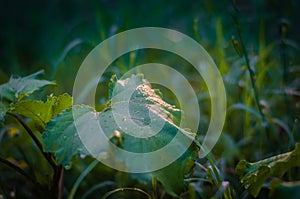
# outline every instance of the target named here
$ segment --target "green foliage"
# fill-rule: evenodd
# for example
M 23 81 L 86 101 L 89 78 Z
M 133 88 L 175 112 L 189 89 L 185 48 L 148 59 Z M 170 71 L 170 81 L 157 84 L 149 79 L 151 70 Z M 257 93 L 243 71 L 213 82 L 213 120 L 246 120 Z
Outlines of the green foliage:
M 27 96 L 31 94 L 37 90 L 45 86 L 50 85 L 55 85 L 55 83 L 50 81 L 44 80 L 39 80 L 35 79 L 39 74 L 43 73 L 43 70 L 42 70 L 35 73 L 25 77 L 21 78 L 17 78 L 11 77 L 9 81 L 9 82 L 2 85 L 0 85 L 0 96 L 10 101 L 14 101 L 14 102 L 21 99 L 25 96 Z
M 117 114 L 125 118 L 124 111 L 125 103 L 129 103 L 130 110 L 132 110 L 131 118 L 137 118 L 141 125 L 145 125 L 149 123 L 150 118 L 144 118 L 149 116 L 149 112 L 154 115 L 153 124 L 155 126 L 163 122 L 164 126 L 158 134 L 148 138 L 142 139 L 137 138 L 124 133 L 116 123 L 112 114 L 112 109 L 108 107 L 105 111 L 98 113 L 91 108 L 86 106 L 75 106 L 59 115 L 49 122 L 43 135 L 46 152 L 53 152 L 56 154 L 57 162 L 69 168 L 71 164 L 72 155 L 78 154 L 84 156 L 88 154 L 79 138 L 77 130 L 92 131 L 96 130 L 90 127 L 94 124 L 87 115 L 92 113 L 92 117 L 100 121 L 100 124 L 106 136 L 112 139 L 118 137 L 113 143 L 128 151 L 140 153 L 145 153 L 157 150 L 171 141 L 177 133 L 188 134 L 174 124 L 177 120 L 175 115 L 179 110 L 165 102 L 158 96 L 147 81 L 143 79 L 141 75 L 137 75 L 130 78 L 113 82 L 115 90 L 112 95 L 111 104 Z M 198 154 L 198 149 L 194 143 L 178 160 L 177 160 L 165 168 L 152 173 L 153 177 L 157 178 L 164 186 L 169 194 L 176 195 L 182 192 L 184 185 L 184 177 L 192 172 L 193 163 Z M 124 101 L 124 96 L 128 91 L 133 89 L 135 90 L 129 101 Z M 126 129 L 126 118 L 119 120 L 122 127 Z M 176 140 L 177 147 L 185 147 L 182 140 Z M 130 132 L 135 134 L 146 133 L 138 129 L 129 129 L 136 132 Z M 131 162 L 124 162 L 125 165 L 129 166 Z M 111 155 L 117 158 L 116 153 Z M 115 135 L 116 131 L 122 133 Z M 75 127 L 74 121 L 76 122 L 77 126 Z M 106 151 L 111 150 L 107 147 Z M 171 174 L 176 173 L 176 176 Z
M 87 106 L 79 106 L 77 105 L 65 111 L 52 119 L 47 125 L 44 134 L 43 132 L 44 148 L 45 152 L 52 152 L 55 154 L 57 162 L 65 166 L 65 168 L 71 168 L 71 162 L 73 155 L 78 154 L 82 156 L 88 155 L 87 151 L 83 145 L 78 135 L 75 124 L 74 125 L 74 120 L 79 120 L 85 116 L 85 114 L 90 113 L 93 109 Z M 81 125 L 86 125 L 90 122 L 87 120 L 83 120 Z M 73 119 L 73 113 L 77 116 Z
M 186 184 L 184 181 L 185 178 L 192 176 L 194 165 L 194 159 L 197 158 L 198 153 L 197 152 L 197 148 L 194 147 L 196 146 L 193 146 L 187 150 L 182 156 L 173 163 L 166 167 L 152 173 L 152 176 L 156 178 L 161 182 L 165 189 L 168 193 L 174 196 L 176 196 L 180 195 L 183 191 Z
M 19 114 L 32 119 L 38 128 L 42 130 L 44 129 L 46 124 L 55 116 L 60 113 L 64 110 L 72 106 L 72 98 L 69 94 L 64 94 L 57 97 L 55 96 L 48 96 L 46 102 L 41 101 L 37 100 L 21 100 L 14 104 L 11 104 L 9 111 L 14 113 Z
M 300 167 L 300 144 L 297 142 L 296 147 L 293 151 L 275 156 L 253 163 L 250 163 L 244 160 L 240 161 L 236 167 L 236 173 L 241 177 L 241 181 L 244 186 L 254 197 L 258 196 L 264 182 L 271 176 L 276 177 L 280 177 L 289 170 L 293 167 Z
M 180 121 L 180 111 L 162 100 L 155 90 L 151 88 L 151 86 L 140 74 L 123 80 L 113 81 L 114 91 L 110 91 L 112 97 L 111 101 L 114 111 L 120 116 L 119 121 L 121 126 L 131 128 L 126 123 L 126 115 L 121 114 L 125 112 L 126 105 L 128 102 L 130 109 L 130 115 L 132 118 L 136 118 L 135 121 L 142 126 L 149 124 L 150 120 L 149 115 L 153 115 L 152 118 L 151 129 L 163 122 L 164 126 L 159 133 L 151 137 L 141 139 L 122 133 L 122 131 L 115 122 L 112 115 L 112 110 L 110 109 L 100 114 L 100 121 L 107 121 L 108 125 L 103 124 L 103 128 L 109 137 L 113 136 L 116 129 L 121 132 L 121 141 L 122 139 L 121 148 L 122 148 L 128 151 L 143 153 L 154 151 L 168 144 L 174 137 L 178 133 L 189 136 L 189 133 L 175 125 Z M 165 168 L 151 173 L 151 175 L 161 182 L 168 193 L 173 195 L 177 195 L 182 192 L 184 185 L 183 181 L 185 176 L 191 174 L 194 160 L 197 156 L 198 149 L 194 143 L 193 143 L 191 147 L 177 160 Z M 124 101 L 124 96 L 133 89 L 135 89 L 130 99 Z M 183 144 L 185 140 L 176 140 L 176 145 L 179 147 L 185 147 Z M 147 133 L 151 134 L 151 132 L 142 132 L 135 128 L 136 133 Z M 176 176 L 172 175 L 176 172 Z

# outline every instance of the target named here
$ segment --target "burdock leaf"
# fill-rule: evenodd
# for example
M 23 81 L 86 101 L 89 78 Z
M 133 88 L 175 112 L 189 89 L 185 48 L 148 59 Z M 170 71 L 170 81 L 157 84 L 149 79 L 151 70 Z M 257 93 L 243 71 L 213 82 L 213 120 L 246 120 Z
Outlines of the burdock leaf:
M 120 132 L 120 140 L 117 145 L 127 151 L 138 153 L 146 153 L 158 150 L 168 144 L 173 140 L 178 147 L 186 150 L 180 158 L 164 168 L 150 173 L 154 177 L 161 182 L 168 193 L 175 196 L 182 192 L 185 184 L 184 182 L 184 178 L 191 174 L 194 164 L 194 160 L 198 155 L 198 149 L 193 142 L 190 146 L 186 146 L 184 140 L 181 140 L 174 138 L 177 133 L 184 135 L 186 139 L 189 139 L 189 133 L 180 128 L 176 124 L 180 123 L 181 110 L 178 109 L 162 100 L 161 96 L 157 94 L 156 90 L 152 89 L 148 81 L 144 79 L 142 75 L 133 76 L 123 80 L 114 81 L 114 92 L 110 91 L 112 108 L 105 112 L 100 113 L 100 122 L 107 136 L 116 138 L 115 131 Z M 150 132 L 146 132 L 153 136 L 145 138 L 134 137 L 137 136 L 141 136 L 141 134 L 146 134 L 145 130 L 139 130 L 139 127 L 145 127 L 143 126 L 150 125 Z M 132 126 L 127 122 L 130 119 L 135 122 L 137 128 L 129 128 Z M 124 114 L 129 106 L 130 118 L 127 118 L 128 115 Z M 118 124 L 116 124 L 112 111 L 116 112 L 114 117 L 118 117 Z M 164 124 L 161 129 L 157 130 L 156 127 L 162 124 Z M 130 98 L 124 96 L 131 92 Z M 125 165 L 129 165 L 133 162 L 127 163 L 125 161 Z M 156 162 L 149 162 L 149 164 L 156 164 Z M 141 181 L 143 181 L 145 177 L 141 176 Z M 166 156 L 171 155 L 173 154 L 166 154 Z M 139 179 L 137 174 L 135 177 Z M 106 121 L 105 123 L 101 121 Z
M 181 156 L 173 162 L 159 170 L 145 174 L 154 177 L 162 183 L 168 193 L 175 196 L 182 192 L 185 185 L 184 178 L 191 174 L 194 164 L 194 160 L 198 155 L 198 148 L 191 140 L 192 134 L 189 133 L 177 126 L 180 120 L 181 111 L 168 103 L 164 102 L 142 75 L 133 75 L 132 77 L 122 80 L 118 80 L 112 77 L 113 82 L 110 87 L 110 107 L 108 107 L 102 112 L 98 113 L 94 110 L 86 106 L 76 106 L 71 110 L 66 111 L 59 115 L 48 123 L 44 136 L 45 150 L 48 152 L 54 152 L 56 156 L 58 163 L 69 166 L 73 155 L 79 153 L 86 156 L 87 152 L 78 135 L 88 135 L 87 140 L 91 143 L 87 146 L 92 146 L 100 143 L 102 152 L 104 151 L 102 158 L 107 157 L 131 170 L 135 167 L 144 164 L 158 164 L 161 160 L 157 159 L 151 160 L 145 159 L 134 162 L 123 157 L 116 153 L 111 145 L 105 144 L 102 139 L 92 134 L 97 131 L 97 126 L 99 123 L 107 139 L 116 146 L 129 152 L 145 154 L 156 151 L 173 141 L 177 149 L 183 151 Z M 165 154 L 160 158 L 168 158 L 172 156 L 175 151 L 169 151 Z M 72 118 L 72 111 L 76 117 Z M 77 129 L 75 128 L 74 121 L 75 121 Z M 176 137 L 177 133 L 181 136 Z M 145 178 L 141 177 L 142 182 Z M 149 128 L 145 130 L 146 125 Z
M 261 189 L 264 182 L 270 177 L 281 177 L 289 170 L 293 167 L 300 167 L 300 144 L 297 142 L 296 147 L 293 151 L 285 153 L 265 159 L 254 163 L 250 163 L 244 160 L 240 161 L 236 167 L 236 173 L 240 176 L 241 182 L 244 186 L 249 192 L 249 193 L 255 197 L 257 197 Z

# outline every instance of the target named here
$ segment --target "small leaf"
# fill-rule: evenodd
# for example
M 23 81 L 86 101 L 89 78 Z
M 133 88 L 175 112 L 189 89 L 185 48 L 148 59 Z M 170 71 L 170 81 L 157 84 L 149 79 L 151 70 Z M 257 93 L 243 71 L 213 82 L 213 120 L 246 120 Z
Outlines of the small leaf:
M 10 108 L 10 112 L 16 113 L 32 119 L 35 123 L 36 126 L 43 129 L 45 127 L 47 120 L 48 122 L 51 118 L 51 104 L 47 103 L 45 103 L 42 101 L 26 100 L 22 100 L 16 104 L 12 104 Z
M 27 96 L 38 90 L 43 87 L 49 85 L 55 85 L 55 83 L 50 81 L 45 80 L 41 80 L 35 79 L 38 75 L 43 73 L 44 71 L 42 70 L 35 73 L 25 77 L 21 78 L 17 78 L 11 77 L 8 83 L 7 83 L 0 85 L 0 97 L 6 99 L 10 101 L 16 101 L 21 99 L 25 96 Z
M 296 147 L 293 151 L 275 156 L 253 163 L 250 163 L 244 160 L 240 161 L 236 167 L 236 172 L 239 177 L 240 175 L 241 182 L 244 186 L 249 192 L 249 193 L 255 197 L 257 197 L 261 189 L 264 182 L 271 176 L 276 177 L 280 177 L 290 169 L 293 167 L 300 167 L 300 144 L 297 142 Z
M 69 94 L 65 93 L 57 97 L 55 96 L 48 96 L 47 99 L 46 103 L 52 104 L 52 117 L 55 116 L 60 113 L 64 110 L 65 110 L 71 107 L 73 102 L 73 100 L 71 96 Z M 49 121 L 48 119 L 47 123 Z
M 35 122 L 36 126 L 42 129 L 44 129 L 46 124 L 50 121 L 52 117 L 58 114 L 72 105 L 72 98 L 69 94 L 64 94 L 57 97 L 55 96 L 48 96 L 46 102 L 34 100 L 22 100 L 18 102 L 15 104 L 11 104 L 10 111 L 24 116 L 30 118 Z

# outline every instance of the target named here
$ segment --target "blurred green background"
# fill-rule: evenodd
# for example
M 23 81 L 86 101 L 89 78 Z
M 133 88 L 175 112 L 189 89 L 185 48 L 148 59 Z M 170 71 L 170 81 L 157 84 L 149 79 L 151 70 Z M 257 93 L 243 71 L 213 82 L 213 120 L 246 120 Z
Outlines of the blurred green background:
M 56 67 L 62 72 L 75 70 L 87 53 L 94 47 L 109 36 L 128 29 L 147 26 L 156 26 L 174 29 L 184 33 L 197 40 L 206 48 L 218 64 L 222 61 L 217 51 L 223 50 L 228 61 L 234 54 L 232 50 L 231 37 L 237 33 L 232 17 L 233 10 L 231 1 L 211 1 L 207 0 L 191 1 L 160 1 L 156 0 L 147 2 L 137 1 L 64 1 L 38 1 L 32 0 L 28 1 L 2 1 L 0 10 L 1 24 L 0 42 L 1 46 L 0 57 L 0 62 L 2 77 L 12 74 L 27 74 L 45 67 L 49 76 Z M 260 36 L 263 31 L 265 46 L 274 42 L 274 56 L 279 57 L 279 46 L 281 38 L 280 31 L 280 24 L 288 22 L 288 34 L 289 44 L 295 54 L 298 49 L 298 44 L 300 39 L 298 23 L 300 19 L 298 13 L 299 1 L 295 0 L 281 1 L 270 0 L 262 1 L 236 1 L 240 12 L 239 18 L 242 26 L 246 46 L 254 52 L 258 52 L 260 45 Z M 294 59 L 298 56 L 290 56 Z M 1 78 L 2 82 L 6 80 Z

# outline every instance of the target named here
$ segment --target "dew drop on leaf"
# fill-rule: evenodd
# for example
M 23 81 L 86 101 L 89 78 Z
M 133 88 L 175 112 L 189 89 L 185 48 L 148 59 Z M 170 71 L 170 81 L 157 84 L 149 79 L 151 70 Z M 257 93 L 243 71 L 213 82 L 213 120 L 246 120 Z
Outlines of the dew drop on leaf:
M 86 157 L 86 154 L 80 154 L 80 158 L 83 159 Z

